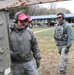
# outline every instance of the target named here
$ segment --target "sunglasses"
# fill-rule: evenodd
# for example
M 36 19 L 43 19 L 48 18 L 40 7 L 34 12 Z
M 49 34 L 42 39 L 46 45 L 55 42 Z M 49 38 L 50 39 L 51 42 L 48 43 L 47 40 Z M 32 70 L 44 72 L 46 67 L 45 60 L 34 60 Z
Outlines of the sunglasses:
M 20 20 L 19 19 L 20 23 L 24 23 L 28 22 L 28 19 L 24 19 L 26 20 Z
M 63 17 L 57 17 L 57 19 L 61 19 Z

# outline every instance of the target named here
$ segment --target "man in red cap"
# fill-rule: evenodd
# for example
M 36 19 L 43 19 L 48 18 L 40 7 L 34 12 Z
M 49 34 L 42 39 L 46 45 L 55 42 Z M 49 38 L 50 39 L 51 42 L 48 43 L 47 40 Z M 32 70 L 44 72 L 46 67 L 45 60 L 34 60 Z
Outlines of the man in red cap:
M 32 19 L 29 15 L 28 17 L 28 25 L 26 25 L 30 28 L 32 28 L 31 22 L 32 24 Z
M 14 23 L 10 28 L 9 39 L 10 37 L 10 43 L 11 57 L 11 75 L 27 75 L 25 74 L 30 75 L 39 75 L 37 70 L 38 67 L 39 69 L 40 63 L 40 58 L 41 60 L 40 51 L 38 47 L 38 43 L 35 35 L 30 29 L 26 28 L 26 26 L 28 23 L 28 18 L 24 13 L 20 12 L 19 12 L 17 13 L 16 13 L 13 21 Z M 34 64 L 33 57 L 35 58 L 36 62 L 37 68 L 36 68 Z

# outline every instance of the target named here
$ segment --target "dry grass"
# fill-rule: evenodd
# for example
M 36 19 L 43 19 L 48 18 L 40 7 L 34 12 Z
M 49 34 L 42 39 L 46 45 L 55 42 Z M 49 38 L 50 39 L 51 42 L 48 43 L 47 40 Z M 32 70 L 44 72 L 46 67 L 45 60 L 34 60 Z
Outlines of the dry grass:
M 55 44 L 55 42 L 53 38 L 53 34 L 54 30 L 52 29 L 53 30 L 46 31 L 42 33 L 43 32 L 36 34 L 37 36 L 37 38 L 39 45 L 42 57 L 41 61 L 41 65 L 39 69 L 37 70 L 39 70 L 39 74 L 42 75 L 59 75 L 57 74 L 58 72 L 58 67 L 60 59 L 60 55 L 58 53 L 57 48 Z M 71 48 L 70 47 L 69 60 L 68 69 L 69 73 L 65 75 L 74 75 L 74 42 Z

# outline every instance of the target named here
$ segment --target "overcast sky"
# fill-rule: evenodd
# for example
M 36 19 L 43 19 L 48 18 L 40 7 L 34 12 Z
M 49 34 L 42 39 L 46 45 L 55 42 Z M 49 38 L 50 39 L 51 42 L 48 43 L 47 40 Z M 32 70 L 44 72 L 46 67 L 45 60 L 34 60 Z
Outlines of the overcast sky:
M 56 7 L 59 8 L 59 7 L 69 9 L 71 13 L 74 13 L 74 0 L 69 0 L 71 1 L 65 1 L 57 2 L 56 5 L 57 3 Z M 42 4 L 44 5 L 42 6 L 47 7 L 49 6 L 47 4 L 49 3 Z

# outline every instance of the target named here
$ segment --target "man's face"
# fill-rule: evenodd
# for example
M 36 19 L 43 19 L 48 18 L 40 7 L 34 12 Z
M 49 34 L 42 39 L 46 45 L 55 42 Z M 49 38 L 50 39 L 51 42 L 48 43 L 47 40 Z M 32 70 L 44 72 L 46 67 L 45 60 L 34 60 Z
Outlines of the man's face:
M 62 15 L 58 15 L 57 17 L 57 21 L 60 22 L 64 21 L 63 20 L 63 19 Z
M 23 20 L 18 20 L 17 26 L 20 28 L 25 28 L 25 27 L 28 23 L 27 19 Z

